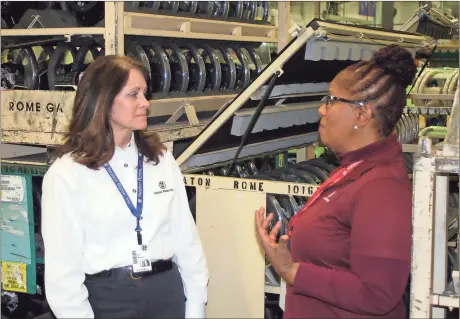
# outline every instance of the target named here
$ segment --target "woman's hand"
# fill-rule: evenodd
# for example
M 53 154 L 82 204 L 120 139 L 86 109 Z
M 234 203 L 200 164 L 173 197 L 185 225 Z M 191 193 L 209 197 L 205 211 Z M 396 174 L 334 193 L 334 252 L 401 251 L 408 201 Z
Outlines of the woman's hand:
M 262 247 L 276 272 L 285 280 L 287 284 L 291 285 L 294 283 L 295 277 L 299 264 L 293 262 L 288 247 L 289 236 L 285 235 L 280 237 L 279 243 L 276 243 L 276 239 L 282 224 L 278 221 L 274 228 L 268 234 L 267 229 L 270 222 L 273 218 L 274 214 L 272 213 L 266 218 L 264 218 L 265 209 L 262 207 L 255 212 L 257 233 Z

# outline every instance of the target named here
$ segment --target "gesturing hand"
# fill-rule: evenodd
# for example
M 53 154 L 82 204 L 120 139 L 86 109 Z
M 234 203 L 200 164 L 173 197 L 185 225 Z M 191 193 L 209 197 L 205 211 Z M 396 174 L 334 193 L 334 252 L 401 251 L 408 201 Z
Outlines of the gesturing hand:
M 299 265 L 293 262 L 288 247 L 289 236 L 285 235 L 280 237 L 279 243 L 276 243 L 276 238 L 281 227 L 281 223 L 279 220 L 273 229 L 268 233 L 267 229 L 270 222 L 273 218 L 275 214 L 271 213 L 267 218 L 264 217 L 265 209 L 262 207 L 255 211 L 255 216 L 257 233 L 262 247 L 276 272 L 289 284 L 292 285 Z

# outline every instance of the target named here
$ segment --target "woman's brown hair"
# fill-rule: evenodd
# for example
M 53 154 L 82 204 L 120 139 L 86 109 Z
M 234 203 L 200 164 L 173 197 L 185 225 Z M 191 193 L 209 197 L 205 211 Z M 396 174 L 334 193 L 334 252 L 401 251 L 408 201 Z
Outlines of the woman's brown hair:
M 57 151 L 58 157 L 70 152 L 75 161 L 92 169 L 98 169 L 110 160 L 114 154 L 115 146 L 112 129 L 109 121 L 113 103 L 116 96 L 126 84 L 128 79 L 130 70 L 139 70 L 147 79 L 147 74 L 142 64 L 128 57 L 111 55 L 97 58 L 85 71 L 77 90 L 74 102 L 72 118 L 70 122 L 69 129 L 65 136 L 66 142 Z M 148 160 L 158 164 L 160 156 L 166 148 L 160 141 L 157 134 L 153 133 L 148 134 L 142 131 L 134 131 L 136 145 L 139 150 Z

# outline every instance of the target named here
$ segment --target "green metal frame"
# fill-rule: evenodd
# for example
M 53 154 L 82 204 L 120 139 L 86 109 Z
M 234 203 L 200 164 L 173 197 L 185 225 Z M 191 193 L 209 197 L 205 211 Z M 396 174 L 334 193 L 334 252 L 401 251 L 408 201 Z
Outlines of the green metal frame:
M 49 167 L 48 165 L 36 165 L 30 164 L 12 163 L 1 161 L 1 175 L 8 175 L 31 176 L 44 176 Z
M 36 294 L 36 274 L 37 263 L 43 263 L 43 260 L 37 260 L 36 256 L 35 233 L 35 225 L 33 201 L 32 188 L 32 176 L 44 176 L 49 167 L 46 165 L 36 165 L 13 163 L 2 162 L 1 169 L 1 175 L 13 175 L 25 177 L 26 187 L 27 209 L 28 219 L 29 239 L 31 258 L 30 264 L 26 264 L 27 288 L 27 294 Z

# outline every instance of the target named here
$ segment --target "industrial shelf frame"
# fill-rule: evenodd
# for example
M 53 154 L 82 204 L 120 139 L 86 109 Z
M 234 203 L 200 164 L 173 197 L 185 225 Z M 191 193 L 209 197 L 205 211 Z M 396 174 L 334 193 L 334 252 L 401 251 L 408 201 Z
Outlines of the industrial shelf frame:
M 104 35 L 105 54 L 124 55 L 125 36 L 133 35 L 157 37 L 199 39 L 212 39 L 228 41 L 277 43 L 279 49 L 283 47 L 289 42 L 289 36 L 283 34 L 279 40 L 277 37 L 278 29 L 275 25 L 240 23 L 189 17 L 184 17 L 145 13 L 129 12 L 125 10 L 125 3 L 121 1 L 105 1 L 105 25 L 101 27 L 49 28 L 15 29 L 0 29 L 0 35 L 6 37 L 17 37 L 59 35 L 63 35 L 69 38 L 75 35 Z M 65 116 L 52 112 L 41 118 L 37 115 L 28 115 L 29 121 L 11 122 L 14 114 L 10 114 L 5 121 L 2 117 L 2 142 L 41 145 L 54 145 L 62 143 L 65 131 L 61 130 L 54 131 L 56 125 L 67 125 L 69 118 L 75 92 L 43 91 L 36 90 L 32 91 L 13 90 L 3 92 L 1 97 L 2 115 L 8 114 L 10 102 L 19 100 L 39 102 L 42 106 L 52 101 L 62 101 L 63 109 Z M 209 96 L 204 96 L 156 99 L 151 101 L 149 116 L 169 116 L 165 123 L 148 128 L 159 133 L 162 141 L 166 142 L 193 137 L 199 134 L 210 120 L 199 120 L 196 112 L 207 111 L 217 111 L 231 101 L 237 94 L 222 93 Z M 51 132 L 38 132 L 34 123 L 52 122 L 56 123 L 60 115 L 60 124 L 40 126 L 52 128 Z M 289 9 L 289 3 L 278 3 L 278 10 L 286 13 Z M 280 14 L 278 24 L 284 26 L 290 15 Z M 184 113 L 188 122 L 176 122 Z M 283 27 L 282 31 L 287 33 L 287 28 Z M 4 129 L 9 127 L 8 132 Z
M 431 140 L 427 138 L 420 138 L 419 152 L 414 158 L 413 183 L 413 238 L 411 276 L 410 311 L 410 318 L 445 318 L 445 311 L 442 307 L 451 307 L 458 308 L 460 300 L 458 290 L 456 293 L 446 290 L 447 262 L 447 232 L 446 228 L 448 195 L 448 174 L 459 174 L 460 161 L 458 157 L 447 157 L 432 153 Z

